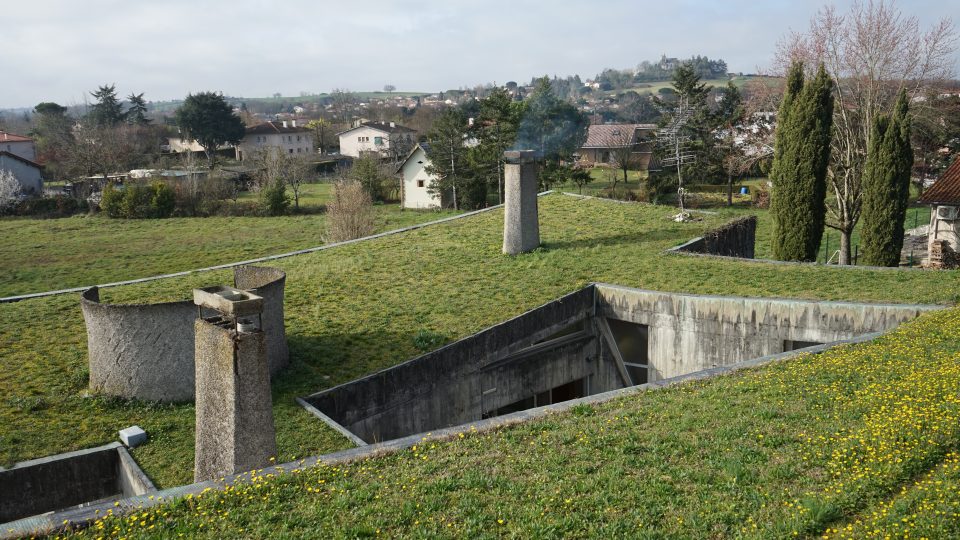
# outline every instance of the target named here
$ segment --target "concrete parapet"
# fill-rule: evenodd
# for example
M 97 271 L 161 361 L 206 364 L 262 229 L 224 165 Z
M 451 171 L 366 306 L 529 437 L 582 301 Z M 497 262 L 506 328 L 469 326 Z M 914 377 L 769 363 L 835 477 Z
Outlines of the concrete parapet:
M 128 398 L 168 402 L 192 401 L 194 397 L 194 322 L 198 308 L 189 301 L 148 304 L 101 304 L 98 287 L 93 287 L 81 293 L 81 307 L 87 327 L 90 387 L 93 392 Z M 280 269 L 264 267 L 238 267 L 234 269 L 237 288 L 252 290 L 264 298 L 263 330 L 268 336 L 270 373 L 274 374 L 290 363 L 285 334 L 283 306 L 285 275 Z

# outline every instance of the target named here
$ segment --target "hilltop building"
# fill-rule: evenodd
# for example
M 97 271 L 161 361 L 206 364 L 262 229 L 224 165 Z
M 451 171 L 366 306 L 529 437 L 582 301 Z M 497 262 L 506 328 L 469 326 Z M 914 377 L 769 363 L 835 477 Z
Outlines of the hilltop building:
M 357 158 L 363 153 L 376 153 L 383 157 L 402 157 L 416 144 L 415 135 L 415 130 L 392 122 L 374 122 L 363 122 L 348 130 L 338 133 L 340 144 L 340 154 Z
M 314 151 L 313 132 L 304 126 L 297 126 L 297 122 L 294 120 L 278 122 L 269 121 L 246 129 L 245 136 L 236 147 L 236 159 L 242 161 L 258 151 L 271 148 L 276 149 L 285 154 L 312 154 Z

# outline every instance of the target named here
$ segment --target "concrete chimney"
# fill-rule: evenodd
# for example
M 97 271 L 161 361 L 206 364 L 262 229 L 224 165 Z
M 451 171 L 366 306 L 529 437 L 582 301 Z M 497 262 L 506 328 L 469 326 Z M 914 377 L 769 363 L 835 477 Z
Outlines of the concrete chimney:
M 295 128 L 297 127 L 297 122 L 296 120 L 292 120 L 292 127 Z
M 276 438 L 273 417 L 266 335 L 262 330 L 263 297 L 225 285 L 194 290 L 194 301 L 200 313 L 214 311 L 213 316 L 198 318 L 195 322 L 196 422 L 195 481 L 200 482 L 265 467 L 276 454 Z
M 395 128 L 396 126 L 395 122 L 391 121 L 389 125 L 390 125 L 391 128 Z
M 537 199 L 538 184 L 536 155 L 534 151 L 527 150 L 523 151 L 508 151 L 504 153 L 505 164 L 505 189 L 503 253 L 514 255 L 531 251 L 540 246 Z
M 282 126 L 283 128 L 287 128 L 288 127 L 287 125 L 287 121 L 283 120 L 285 121 L 282 121 Z

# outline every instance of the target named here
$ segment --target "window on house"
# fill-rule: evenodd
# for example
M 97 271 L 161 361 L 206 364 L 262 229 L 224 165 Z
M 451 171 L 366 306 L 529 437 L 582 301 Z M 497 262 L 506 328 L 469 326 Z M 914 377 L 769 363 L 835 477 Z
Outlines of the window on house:
M 298 147 L 297 149 L 297 153 L 301 153 L 301 148 Z
M 374 144 L 380 146 L 378 145 L 383 145 L 383 138 L 381 137 L 375 137 L 374 140 Z
M 299 134 L 296 138 L 297 142 L 300 142 L 301 141 L 301 137 Z
M 289 149 L 289 153 L 292 154 L 294 153 L 294 151 L 291 147 L 291 149 Z
M 417 180 L 417 186 L 418 188 L 422 188 L 425 187 L 425 181 L 421 179 L 422 180 Z

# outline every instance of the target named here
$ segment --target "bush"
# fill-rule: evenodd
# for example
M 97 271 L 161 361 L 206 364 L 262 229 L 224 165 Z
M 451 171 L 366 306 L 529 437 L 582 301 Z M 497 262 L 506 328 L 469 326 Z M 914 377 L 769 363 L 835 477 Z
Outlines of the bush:
M 102 191 L 100 205 L 101 210 L 106 213 L 108 217 L 115 218 L 123 217 L 122 206 L 124 194 L 112 184 L 107 184 Z
M 24 216 L 45 217 L 52 218 L 65 217 L 80 213 L 86 213 L 89 209 L 89 205 L 86 200 L 60 195 L 52 197 L 40 198 L 31 198 L 20 201 L 12 210 L 13 215 Z
M 112 185 L 107 185 L 102 192 L 100 207 L 110 218 L 144 219 L 149 218 L 163 218 L 170 217 L 176 208 L 176 196 L 174 190 L 166 184 L 161 182 L 155 182 L 151 185 L 128 183 L 121 190 Z
M 360 182 L 340 181 L 334 185 L 334 194 L 327 206 L 327 241 L 338 242 L 358 238 L 372 234 L 375 224 L 371 198 Z
M 150 204 L 153 217 L 160 218 L 165 218 L 170 217 L 173 213 L 176 205 L 175 194 L 173 190 L 166 183 L 156 182 L 152 185 L 153 196 Z
M 286 214 L 289 209 L 291 201 L 286 191 L 286 184 L 281 180 L 276 180 L 275 182 L 261 190 L 261 209 L 266 215 L 273 216 L 278 216 Z

